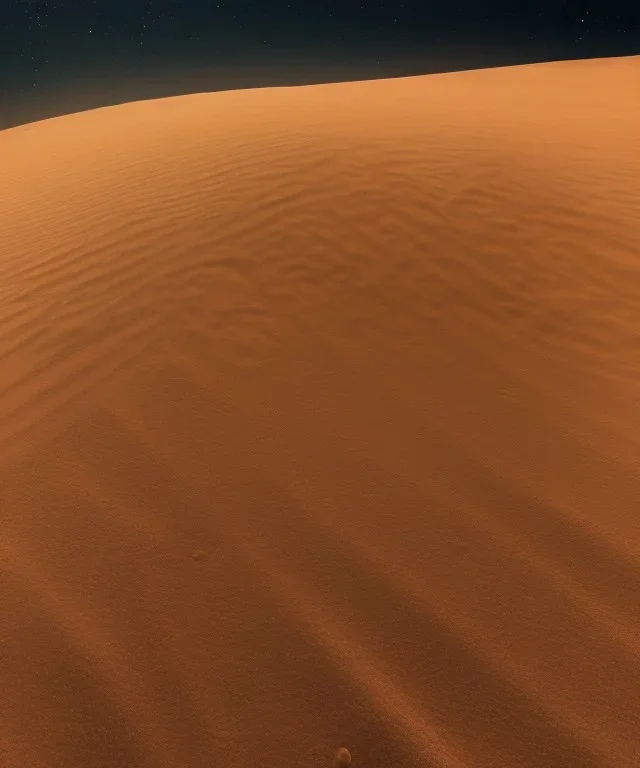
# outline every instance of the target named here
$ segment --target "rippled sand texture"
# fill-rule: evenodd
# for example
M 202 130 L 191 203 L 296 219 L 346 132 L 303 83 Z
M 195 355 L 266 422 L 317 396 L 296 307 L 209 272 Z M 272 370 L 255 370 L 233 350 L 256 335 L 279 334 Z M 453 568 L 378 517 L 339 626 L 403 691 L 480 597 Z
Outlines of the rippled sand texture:
M 640 750 L 640 58 L 550 64 L 372 82 L 207 94 L 123 105 L 36 123 L 0 132 L 0 764 L 5 768 L 328 766 L 334 748 L 349 746 L 355 768 L 638 768 Z

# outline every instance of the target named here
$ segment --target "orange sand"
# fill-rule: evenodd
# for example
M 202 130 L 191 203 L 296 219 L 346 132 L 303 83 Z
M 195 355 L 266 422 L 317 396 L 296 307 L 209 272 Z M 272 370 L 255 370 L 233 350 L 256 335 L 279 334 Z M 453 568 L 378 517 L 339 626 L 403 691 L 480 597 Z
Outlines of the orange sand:
M 328 766 L 337 746 L 350 747 L 354 768 L 638 768 L 640 752 L 640 58 L 557 63 L 373 82 L 196 95 L 123 105 L 31 124 L 0 133 L 0 763 L 3 768 Z

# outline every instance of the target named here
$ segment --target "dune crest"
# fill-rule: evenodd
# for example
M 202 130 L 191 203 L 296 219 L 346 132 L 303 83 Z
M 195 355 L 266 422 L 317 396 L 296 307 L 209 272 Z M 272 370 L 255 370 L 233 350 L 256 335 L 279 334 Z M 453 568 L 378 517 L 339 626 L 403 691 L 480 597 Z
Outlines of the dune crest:
M 640 751 L 640 135 L 640 58 L 630 57 L 344 84 L 206 94 L 126 104 L 0 131 L 0 765 L 9 767 L 330 765 L 339 745 L 354 768 L 423 767 L 637 768 Z

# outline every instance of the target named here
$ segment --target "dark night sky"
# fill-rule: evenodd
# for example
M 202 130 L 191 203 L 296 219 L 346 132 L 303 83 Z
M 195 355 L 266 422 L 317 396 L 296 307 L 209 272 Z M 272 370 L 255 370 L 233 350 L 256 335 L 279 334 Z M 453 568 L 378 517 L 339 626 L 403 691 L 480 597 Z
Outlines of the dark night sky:
M 62 113 L 135 99 L 227 88 L 354 79 L 422 73 L 550 60 L 640 53 L 640 3 L 554 0 L 474 0 L 406 0 L 367 2 L 363 0 L 147 0 L 0 0 L 0 128 Z

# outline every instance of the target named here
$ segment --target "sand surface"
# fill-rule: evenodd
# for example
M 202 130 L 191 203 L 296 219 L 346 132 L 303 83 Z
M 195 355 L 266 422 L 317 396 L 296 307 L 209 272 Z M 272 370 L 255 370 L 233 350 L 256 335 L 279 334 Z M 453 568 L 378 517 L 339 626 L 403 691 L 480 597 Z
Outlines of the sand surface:
M 206 94 L 122 105 L 35 123 L 0 133 L 0 767 L 23 768 L 327 766 L 336 747 L 349 747 L 355 768 L 638 768 L 640 760 L 640 57 L 550 64 L 362 83 Z

